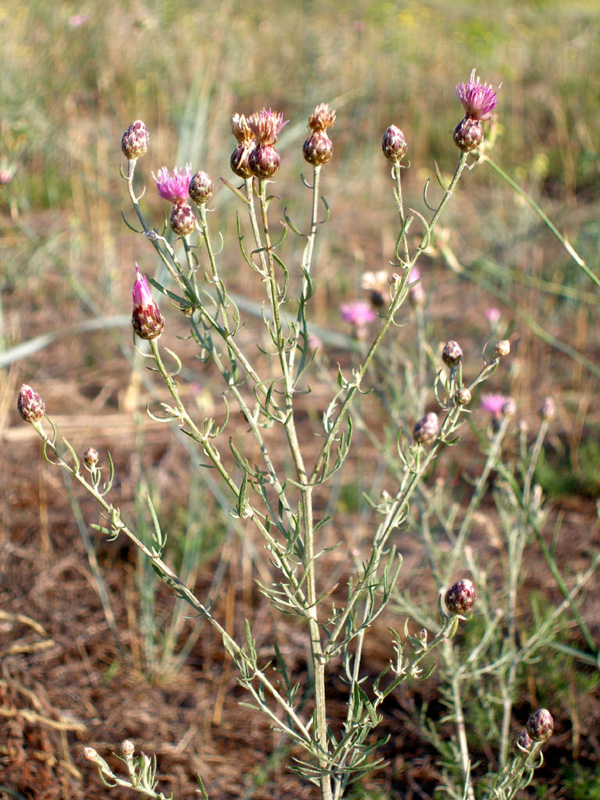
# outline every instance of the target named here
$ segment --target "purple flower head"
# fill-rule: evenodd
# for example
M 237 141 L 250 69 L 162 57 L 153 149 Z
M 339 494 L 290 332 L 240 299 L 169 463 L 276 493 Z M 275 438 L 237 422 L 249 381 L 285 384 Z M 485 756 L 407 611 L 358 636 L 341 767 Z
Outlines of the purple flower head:
M 264 108 L 259 112 L 255 112 L 246 120 L 256 139 L 258 144 L 265 145 L 273 145 L 276 143 L 282 128 L 287 122 L 283 122 L 283 113 Z
M 358 329 L 363 328 L 369 323 L 376 319 L 377 315 L 368 303 L 360 301 L 355 301 L 342 305 L 339 310 L 343 320 L 349 323 Z
M 476 120 L 488 120 L 492 111 L 495 107 L 497 103 L 497 92 L 494 91 L 491 85 L 480 83 L 480 78 L 476 76 L 474 68 L 467 84 L 462 83 L 455 87 L 455 94 L 462 104 L 466 112 L 466 116 Z
M 158 172 L 158 177 L 152 173 L 157 185 L 158 195 L 174 204 L 178 204 L 186 202 L 189 197 L 189 186 L 192 175 L 191 170 L 191 164 L 187 164 L 185 168 L 180 170 L 175 166 L 172 177 L 166 167 L 162 167 Z
M 485 411 L 491 414 L 495 417 L 501 418 L 504 407 L 511 398 L 508 397 L 499 393 L 494 394 L 485 394 L 481 396 L 480 407 Z

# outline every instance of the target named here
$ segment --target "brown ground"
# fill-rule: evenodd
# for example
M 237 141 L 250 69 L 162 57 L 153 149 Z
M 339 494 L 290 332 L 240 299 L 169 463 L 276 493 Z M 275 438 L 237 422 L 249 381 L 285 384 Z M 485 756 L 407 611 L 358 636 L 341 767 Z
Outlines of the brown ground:
M 176 673 L 151 677 L 144 668 L 141 638 L 136 619 L 136 554 L 124 543 L 106 544 L 99 533 L 91 531 L 118 631 L 120 647 L 108 624 L 60 472 L 42 460 L 38 438 L 17 416 L 13 403 L 21 381 L 37 373 L 35 388 L 43 395 L 48 411 L 80 453 L 89 443 L 113 455 L 117 477 L 112 501 L 131 512 L 139 459 L 135 452 L 136 424 L 130 408 L 140 406 L 140 391 L 131 380 L 131 371 L 113 343 L 108 358 L 102 333 L 62 340 L 28 360 L 26 373 L 13 368 L 8 374 L 0 412 L 2 440 L 0 484 L 3 499 L 0 550 L 0 614 L 2 670 L 0 681 L 0 796 L 39 799 L 130 797 L 130 792 L 105 789 L 83 757 L 83 747 L 92 746 L 119 772 L 114 753 L 126 737 L 140 750 L 158 757 L 160 790 L 181 799 L 193 795 L 195 773 L 203 775 L 210 798 L 314 798 L 315 790 L 285 769 L 286 745 L 252 712 L 238 704 L 245 698 L 212 630 L 205 626 L 186 663 Z M 203 564 L 196 585 L 198 595 L 205 598 L 217 569 L 225 569 L 214 612 L 236 633 L 241 633 L 243 617 L 250 617 L 267 660 L 270 643 L 276 638 L 300 677 L 303 673 L 304 631 L 270 612 L 248 577 L 257 578 L 258 567 L 247 547 L 233 535 L 223 552 Z M 416 692 L 406 689 L 386 704 L 382 733 L 392 737 L 382 751 L 391 764 L 369 780 L 367 787 L 397 797 L 420 798 L 429 797 L 438 779 L 435 757 L 413 723 L 410 713 L 427 699 L 432 716 L 442 713 L 429 683 Z M 547 768 L 541 776 L 550 783 L 547 798 L 568 797 L 558 784 L 557 766 L 578 757 L 584 766 L 600 762 L 600 699 L 596 691 L 588 696 L 562 697 L 562 707 L 553 708 L 558 729 L 546 751 Z M 599 543 L 593 501 L 572 497 L 555 500 L 551 517 L 563 514 L 558 558 L 574 572 L 583 569 Z M 171 493 L 166 509 L 174 507 L 186 484 L 189 462 L 169 428 L 144 423 L 144 464 Z M 552 358 L 526 331 L 521 336 L 519 386 L 529 400 L 548 391 L 542 360 Z M 391 655 L 386 620 L 373 634 L 365 665 L 374 675 Z M 599 582 L 597 575 L 589 586 L 581 610 L 596 639 L 600 641 Z M 47 310 L 40 306 L 23 315 L 22 339 L 51 328 Z M 440 282 L 442 316 L 450 318 L 464 302 L 465 282 L 457 289 Z M 557 601 L 546 567 L 531 563 L 524 591 L 540 588 Z M 415 544 L 407 543 L 403 579 L 405 586 L 420 582 Z M 99 520 L 95 505 L 76 491 L 86 527 Z M 166 588 L 161 592 L 160 607 L 170 608 L 173 600 Z M 341 697 L 341 684 L 332 678 L 329 694 Z M 525 401 L 526 416 L 535 417 L 535 403 Z M 479 290 L 469 287 L 475 305 L 482 306 Z M 535 700 L 535 683 L 523 707 Z M 442 462 L 440 469 L 451 471 L 451 462 Z

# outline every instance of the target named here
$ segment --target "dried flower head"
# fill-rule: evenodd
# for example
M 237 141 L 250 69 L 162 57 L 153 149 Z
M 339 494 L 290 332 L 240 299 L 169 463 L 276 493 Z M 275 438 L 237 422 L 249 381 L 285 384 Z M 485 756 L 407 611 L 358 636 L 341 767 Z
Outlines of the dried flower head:
M 385 305 L 389 300 L 389 289 L 390 281 L 388 273 L 384 270 L 378 271 L 368 271 L 363 274 L 361 280 L 361 288 L 366 291 L 370 292 L 370 302 L 373 307 L 378 308 Z
M 28 385 L 23 384 L 20 389 L 18 396 L 17 405 L 18 412 L 24 421 L 34 424 L 40 422 L 44 416 L 45 412 L 45 405 L 39 394 Z
M 471 119 L 485 121 L 489 119 L 492 111 L 497 106 L 497 93 L 493 90 L 492 86 L 486 83 L 482 85 L 479 77 L 476 77 L 476 70 L 473 69 L 468 83 L 462 83 L 455 87 L 455 92 L 465 111 L 465 115 Z
M 542 708 L 533 713 L 529 718 L 526 727 L 527 733 L 533 742 L 544 742 L 552 735 L 554 728 L 554 724 L 552 716 L 548 710 Z
M 392 125 L 387 128 L 382 140 L 382 149 L 385 157 L 394 162 L 400 161 L 407 152 L 407 144 L 403 133 L 396 125 Z
M 151 294 L 146 277 L 140 273 L 138 265 L 136 263 L 136 279 L 133 289 L 133 303 L 132 324 L 134 331 L 142 340 L 152 340 L 160 336 L 164 328 L 164 318 Z
M 329 105 L 325 103 L 320 103 L 314 110 L 308 118 L 308 124 L 312 132 L 321 132 L 334 125 L 336 116 L 336 110 L 331 109 Z
M 250 174 L 260 179 L 269 179 L 273 177 L 280 165 L 280 155 L 274 146 L 284 125 L 283 114 L 272 110 L 263 108 L 260 112 L 253 113 L 247 120 L 248 124 L 254 135 L 256 146 L 248 152 L 247 162 L 242 165 L 248 167 Z M 232 168 L 236 174 L 240 174 L 234 167 L 232 154 Z
M 207 173 L 203 171 L 199 171 L 194 174 L 190 181 L 189 188 L 189 197 L 198 205 L 203 205 L 210 199 L 213 193 L 213 184 Z
M 427 446 L 431 445 L 437 438 L 439 431 L 439 421 L 437 416 L 434 412 L 430 412 L 417 422 L 414 428 L 413 435 L 415 442 Z
M 121 142 L 121 150 L 129 161 L 135 160 L 145 154 L 149 145 L 149 134 L 144 122 L 140 120 L 135 120 L 128 128 L 123 135 Z
M 158 177 L 152 173 L 155 182 L 156 180 L 158 194 L 163 198 L 174 204 L 186 203 L 189 197 L 189 186 L 192 175 L 191 170 L 191 164 L 187 164 L 185 169 L 178 170 L 176 166 L 171 177 L 167 167 L 162 167 L 158 172 Z
M 273 111 L 272 109 L 267 109 L 263 108 L 260 112 L 255 112 L 248 118 L 247 122 L 255 138 L 258 145 L 273 145 L 276 143 L 282 128 L 288 122 L 283 120 L 283 113 Z
M 254 140 L 254 133 L 250 127 L 246 118 L 243 114 L 235 113 L 231 119 L 231 123 L 232 131 L 236 139 L 239 144 L 248 144 Z
M 496 358 L 503 358 L 510 354 L 510 340 L 500 340 L 495 346 L 495 354 Z
M 445 605 L 450 614 L 456 616 L 465 617 L 471 613 L 476 599 L 476 592 L 475 587 L 469 579 L 462 579 L 449 588 L 445 596 Z

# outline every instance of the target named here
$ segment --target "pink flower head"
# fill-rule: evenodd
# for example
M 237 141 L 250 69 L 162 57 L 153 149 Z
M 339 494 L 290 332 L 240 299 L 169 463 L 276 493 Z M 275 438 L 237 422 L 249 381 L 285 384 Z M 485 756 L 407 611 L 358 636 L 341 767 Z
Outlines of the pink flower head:
M 512 399 L 499 393 L 494 394 L 485 394 L 481 396 L 480 407 L 485 411 L 498 418 L 502 416 L 502 413 L 505 405 Z
M 146 340 L 151 340 L 160 336 L 164 328 L 164 318 L 151 294 L 146 277 L 140 273 L 138 265 L 136 263 L 136 278 L 132 292 L 133 298 L 132 328 L 139 338 Z
M 343 320 L 349 323 L 358 329 L 362 329 L 369 323 L 376 319 L 377 315 L 368 303 L 360 301 L 354 301 L 350 303 L 344 304 L 340 307 L 340 313 Z
M 485 316 L 492 326 L 496 326 L 500 320 L 501 316 L 501 312 L 498 308 L 490 307 L 485 310 Z
M 476 120 L 488 120 L 492 111 L 495 107 L 497 103 L 497 94 L 493 89 L 491 85 L 485 84 L 481 85 L 479 77 L 476 76 L 474 68 L 467 84 L 462 83 L 455 87 L 455 94 L 462 104 L 466 112 L 466 116 Z
M 246 120 L 256 139 L 258 144 L 265 145 L 273 145 L 276 143 L 282 128 L 287 122 L 283 122 L 283 113 L 264 108 L 259 112 L 254 113 Z
M 158 172 L 158 177 L 152 173 L 157 185 L 158 195 L 174 204 L 178 204 L 186 202 L 189 197 L 189 186 L 192 175 L 191 170 L 191 164 L 187 164 L 185 168 L 180 170 L 175 166 L 172 177 L 166 167 L 162 167 Z
M 416 306 L 422 306 L 425 301 L 425 291 L 421 279 L 420 269 L 415 265 L 411 270 L 408 277 L 409 295 L 411 302 Z
M 68 21 L 70 27 L 75 28 L 79 27 L 86 23 L 89 19 L 89 15 L 82 13 L 71 16 Z
M 9 184 L 12 180 L 14 176 L 16 170 L 8 168 L 0 168 L 0 185 L 5 185 Z
M 136 265 L 136 278 L 132 293 L 134 306 L 147 306 L 155 302 L 154 301 L 148 285 L 147 278 L 141 273 L 137 264 Z

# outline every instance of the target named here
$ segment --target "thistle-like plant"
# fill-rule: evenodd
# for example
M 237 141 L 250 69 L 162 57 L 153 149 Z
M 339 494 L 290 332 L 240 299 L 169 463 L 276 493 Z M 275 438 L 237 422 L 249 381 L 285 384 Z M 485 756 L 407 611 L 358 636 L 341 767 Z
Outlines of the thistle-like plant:
M 427 496 L 424 480 L 444 448 L 457 442 L 474 390 L 495 372 L 511 348 L 501 340 L 471 380 L 463 375 L 461 346 L 450 340 L 442 354 L 447 370 L 428 383 L 425 355 L 420 353 L 411 419 L 385 393 L 377 378 L 400 322 L 400 309 L 409 297 L 415 306 L 417 329 L 422 323 L 423 291 L 418 261 L 434 240 L 436 226 L 483 141 L 483 126 L 496 104 L 496 93 L 473 76 L 457 92 L 467 114 L 455 139 L 461 151 L 452 179 L 447 184 L 435 165 L 442 199 L 424 214 L 404 208 L 402 178 L 408 146 L 400 128 L 389 126 L 381 146 L 391 165 L 392 192 L 398 216 L 398 233 L 389 283 L 374 277 L 367 282 L 372 305 L 348 303 L 341 310 L 359 341 L 351 371 L 338 367 L 329 401 L 322 415 L 316 456 L 314 452 L 315 431 L 301 429 L 296 414 L 308 371 L 317 368 L 310 302 L 318 288 L 316 254 L 322 169 L 331 162 L 335 149 L 327 133 L 337 116 L 327 104 L 320 104 L 309 117 L 310 134 L 302 150 L 312 170 L 309 226 L 304 234 L 285 212 L 283 234 L 275 233 L 272 208 L 279 200 L 269 189 L 282 161 L 276 145 L 284 123 L 283 114 L 266 108 L 247 117 L 236 113 L 230 122 L 237 142 L 229 163 L 240 182 L 224 181 L 248 219 L 238 222 L 239 261 L 264 289 L 262 344 L 249 343 L 242 333 L 248 319 L 230 291 L 221 255 L 213 245 L 213 219 L 206 212 L 214 187 L 206 172 L 161 168 L 155 178 L 158 195 L 172 203 L 170 231 L 147 220 L 135 182 L 136 163 L 147 151 L 150 139 L 142 122 L 133 123 L 122 138 L 128 169 L 122 173 L 138 223 L 129 226 L 152 246 L 168 275 L 168 282 L 147 281 L 136 265 L 132 323 L 135 336 L 148 343 L 137 351 L 162 378 L 165 393 L 160 412 L 147 410 L 152 420 L 176 426 L 199 446 L 209 466 L 216 471 L 229 495 L 231 515 L 254 527 L 262 535 L 272 570 L 272 580 L 259 586 L 274 608 L 301 621 L 307 632 L 307 657 L 313 701 L 307 706 L 279 648 L 275 644 L 272 667 L 259 656 L 249 620 L 240 639 L 228 632 L 205 601 L 166 563 L 167 536 L 148 498 L 155 531 L 151 542 L 144 541 L 110 500 L 114 470 L 110 458 L 87 454 L 82 463 L 69 442 L 60 438 L 39 397 L 27 386 L 20 391 L 19 410 L 43 438 L 45 456 L 68 472 L 100 504 L 105 522 L 94 527 L 111 539 L 127 535 L 168 585 L 216 630 L 256 708 L 297 747 L 294 769 L 318 786 L 322 800 L 341 800 L 349 784 L 384 763 L 371 736 L 381 721 L 381 705 L 404 681 L 425 678 L 435 667 L 432 650 L 446 651 L 461 621 L 468 623 L 477 591 L 468 577 L 455 582 L 448 569 L 440 592 L 438 614 L 426 614 L 427 625 L 414 634 L 406 623 L 400 633 L 391 628 L 390 662 L 375 678 L 366 679 L 364 657 L 364 638 L 391 601 L 402 564 L 396 533 L 409 522 L 412 501 Z M 326 493 L 349 458 L 356 423 L 366 429 L 358 400 L 374 387 L 379 401 L 392 407 L 389 423 L 395 427 L 398 460 L 393 471 L 396 486 L 373 505 L 377 520 L 366 550 L 347 564 L 348 581 L 343 592 L 331 581 L 322 531 L 328 520 L 318 519 L 316 493 Z M 161 344 L 177 311 L 182 313 L 203 362 L 211 361 L 222 377 L 223 417 L 198 419 L 180 389 L 182 364 L 176 353 Z M 509 771 L 499 773 L 496 797 L 511 797 L 541 759 L 539 739 Z M 222 435 L 230 428 L 230 405 L 241 410 L 261 459 L 260 463 Z M 136 763 L 129 743 L 125 757 L 132 788 L 156 798 L 152 765 L 145 755 Z M 345 717 L 334 733 L 327 698 L 327 678 L 334 669 L 347 686 Z M 283 256 L 284 237 L 290 231 L 303 241 L 297 272 Z M 474 796 L 469 757 L 464 750 L 461 766 L 465 797 Z M 88 754 L 106 780 L 124 785 L 97 754 Z M 171 302 L 160 311 L 148 283 Z

